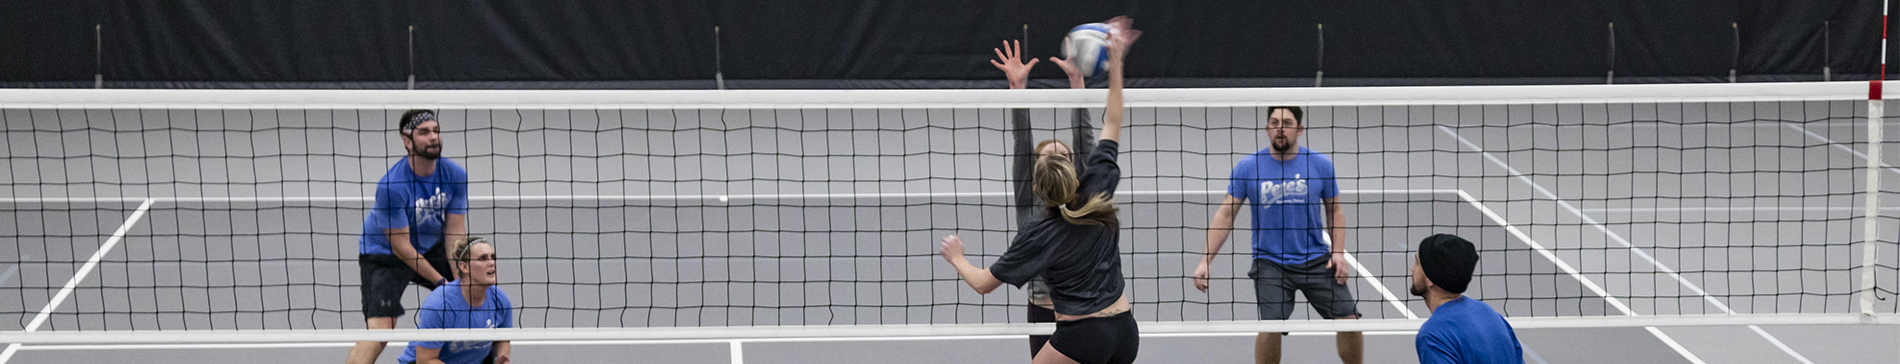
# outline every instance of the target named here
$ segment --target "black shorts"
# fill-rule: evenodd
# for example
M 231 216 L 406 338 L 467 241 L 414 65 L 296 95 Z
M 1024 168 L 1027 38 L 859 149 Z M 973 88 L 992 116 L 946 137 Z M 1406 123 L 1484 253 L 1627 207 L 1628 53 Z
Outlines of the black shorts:
M 1056 314 L 1052 309 L 1043 307 L 1036 304 L 1033 299 L 1027 306 L 1028 311 L 1027 322 L 1036 323 L 1056 322 Z M 1032 358 L 1040 352 L 1044 345 L 1050 340 L 1050 335 L 1030 335 L 1030 353 Z
M 1254 259 L 1248 276 L 1254 280 L 1259 315 L 1261 320 L 1287 320 L 1293 311 L 1294 291 L 1301 291 L 1323 319 L 1334 319 L 1359 315 L 1353 296 L 1347 285 L 1339 283 L 1335 277 L 1333 268 L 1328 268 L 1329 256 L 1322 256 L 1310 261 L 1294 265 L 1283 265 L 1267 259 Z
M 1125 364 L 1134 362 L 1138 353 L 1139 345 L 1139 332 L 1137 324 L 1131 312 L 1124 312 L 1115 316 L 1057 322 L 1057 327 L 1049 342 L 1052 348 L 1064 355 L 1082 364 Z
M 428 281 L 397 257 L 389 254 L 362 254 L 358 256 L 361 275 L 361 291 L 363 312 L 366 318 L 385 317 L 400 317 L 406 312 L 400 301 L 408 283 L 413 282 L 432 291 L 436 286 L 435 282 Z M 421 254 L 437 272 L 446 279 L 453 277 L 443 243 L 438 243 Z

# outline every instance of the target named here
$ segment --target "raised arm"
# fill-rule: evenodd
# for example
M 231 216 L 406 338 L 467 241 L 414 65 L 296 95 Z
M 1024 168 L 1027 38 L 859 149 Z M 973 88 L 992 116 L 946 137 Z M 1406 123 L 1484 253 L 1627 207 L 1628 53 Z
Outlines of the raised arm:
M 1049 57 L 1050 60 L 1064 70 L 1070 85 L 1071 89 L 1082 89 L 1086 88 L 1085 78 L 1077 67 L 1068 60 L 1056 57 Z
M 1194 284 L 1196 288 L 1204 292 L 1208 292 L 1211 275 L 1211 267 L 1221 249 L 1233 230 L 1234 221 L 1244 200 L 1228 194 L 1220 204 L 1209 225 L 1204 253 L 1200 262 L 1193 275 Z
M 1108 60 L 1105 65 L 1109 74 L 1109 90 L 1103 127 L 1100 139 L 1119 141 L 1124 115 L 1122 90 L 1124 81 L 1123 72 L 1124 59 L 1129 49 L 1142 33 L 1132 27 L 1132 19 L 1125 16 L 1120 16 L 1107 21 L 1110 28 L 1108 51 Z
M 1073 141 L 1072 155 L 1079 156 L 1088 156 L 1094 148 L 1094 141 L 1097 136 L 1091 121 L 1087 108 L 1073 108 L 1071 114 Z M 1055 57 L 1048 58 L 1063 69 L 1068 78 L 1071 89 L 1084 89 L 1086 84 L 1080 70 L 1067 60 Z M 1086 163 L 1081 163 L 1076 165 L 1078 176 L 1086 173 Z
M 1012 109 L 1009 114 L 1011 126 L 1010 130 L 1014 140 L 1012 166 L 1014 205 L 1017 215 L 1019 226 L 1032 222 L 1039 204 L 1032 190 L 1030 175 L 1037 157 L 1032 133 L 1030 113 L 1029 109 Z M 989 62 L 1004 73 L 1011 89 L 1021 89 L 1026 88 L 1028 72 L 1038 60 L 1033 59 L 1027 64 L 1023 63 L 1020 56 L 1020 42 L 1013 45 L 1006 40 L 1003 47 L 994 49 L 998 58 Z
M 1020 42 L 1003 41 L 1003 48 L 994 49 L 997 59 L 989 62 L 1004 73 L 1011 89 L 1024 89 L 1027 85 L 1027 77 L 1030 71 L 1040 60 L 1031 57 L 1026 64 L 1022 60 L 1020 49 Z

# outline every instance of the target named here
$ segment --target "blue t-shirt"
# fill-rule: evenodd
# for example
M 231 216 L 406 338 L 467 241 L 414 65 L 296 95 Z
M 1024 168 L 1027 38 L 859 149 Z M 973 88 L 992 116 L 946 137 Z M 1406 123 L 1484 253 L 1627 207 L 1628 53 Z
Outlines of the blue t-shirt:
M 446 158 L 438 159 L 435 172 L 426 177 L 416 175 L 404 158 L 391 167 L 378 183 L 372 208 L 365 219 L 363 233 L 359 241 L 359 253 L 364 254 L 377 254 L 394 255 L 384 229 L 398 229 L 406 227 L 410 229 L 410 242 L 420 254 L 445 239 L 447 214 L 466 215 L 468 208 L 468 178 L 465 170 Z
M 1421 364 L 1447 363 L 1524 363 L 1522 347 L 1509 323 L 1490 306 L 1480 301 L 1461 296 L 1438 307 L 1416 336 L 1415 345 Z
M 437 288 L 422 303 L 417 320 L 417 329 L 474 328 L 512 328 L 512 304 L 507 295 L 497 286 L 487 287 L 486 298 L 479 307 L 470 307 L 462 293 L 459 279 Z M 403 363 L 415 362 L 417 348 L 421 347 L 440 350 L 437 357 L 445 363 L 481 363 L 491 349 L 493 341 L 448 342 L 434 341 L 410 342 L 405 352 L 398 358 Z
M 1301 146 L 1293 160 L 1282 161 L 1274 158 L 1270 147 L 1243 158 L 1231 172 L 1228 195 L 1247 201 L 1251 209 L 1253 258 L 1270 260 L 1287 265 L 1306 263 L 1330 253 L 1323 237 L 1325 233 L 1323 199 L 1338 197 L 1340 192 L 1336 182 L 1334 165 L 1329 157 Z

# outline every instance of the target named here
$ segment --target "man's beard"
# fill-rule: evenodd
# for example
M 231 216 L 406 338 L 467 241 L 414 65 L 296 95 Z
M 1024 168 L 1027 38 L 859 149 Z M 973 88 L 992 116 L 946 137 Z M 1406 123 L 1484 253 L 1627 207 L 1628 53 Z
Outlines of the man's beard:
M 413 154 L 421 158 L 432 161 L 439 159 L 441 155 L 440 150 L 441 146 L 439 145 L 435 147 L 436 150 L 432 152 L 430 147 L 422 147 L 412 150 Z
M 1289 153 L 1294 151 L 1295 147 L 1294 143 L 1292 143 L 1290 139 L 1284 142 L 1282 142 L 1279 138 L 1275 138 L 1271 145 L 1275 151 L 1283 153 Z
M 1410 293 L 1414 296 L 1424 297 L 1427 292 L 1426 288 L 1421 282 L 1415 281 L 1409 288 Z

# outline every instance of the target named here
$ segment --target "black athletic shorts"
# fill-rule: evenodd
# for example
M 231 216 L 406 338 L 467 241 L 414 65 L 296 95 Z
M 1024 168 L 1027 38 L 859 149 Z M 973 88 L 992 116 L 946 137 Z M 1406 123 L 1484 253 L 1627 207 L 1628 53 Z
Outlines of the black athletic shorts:
M 1135 362 L 1139 347 L 1139 330 L 1131 312 L 1125 312 L 1113 316 L 1057 322 L 1057 327 L 1049 342 L 1053 349 L 1070 358 L 1084 364 L 1126 364 Z
M 1036 323 L 1056 322 L 1055 313 L 1052 309 L 1043 307 L 1032 301 L 1028 305 L 1028 311 L 1027 322 Z M 1030 353 L 1032 358 L 1040 352 L 1044 345 L 1050 340 L 1051 335 L 1030 335 Z
M 1335 277 L 1334 269 L 1326 267 L 1330 256 L 1322 256 L 1310 261 L 1294 265 L 1282 265 L 1267 259 L 1254 259 L 1248 276 L 1254 280 L 1259 316 L 1260 320 L 1287 320 L 1293 311 L 1294 291 L 1301 291 L 1319 314 L 1326 319 L 1334 319 L 1359 315 L 1354 298 L 1347 285 L 1339 283 Z
M 393 254 L 362 254 L 358 256 L 361 275 L 361 291 L 363 312 L 366 318 L 381 317 L 400 317 L 406 312 L 401 303 L 401 298 L 409 283 L 413 282 L 431 291 L 436 287 L 435 282 L 428 281 Z M 446 279 L 452 279 L 453 275 L 445 251 L 444 243 L 438 243 L 421 254 L 439 274 Z

